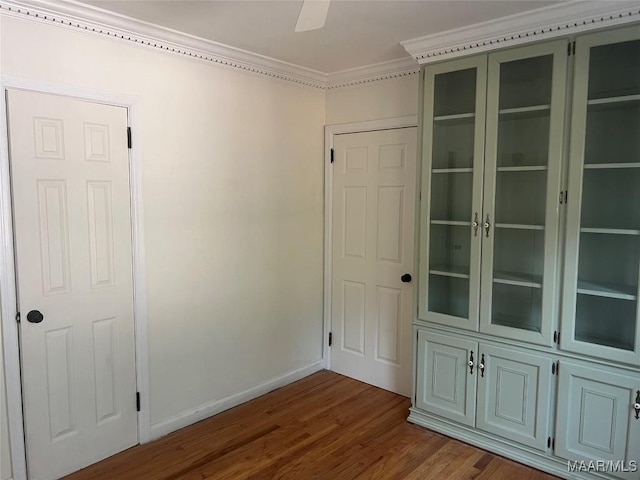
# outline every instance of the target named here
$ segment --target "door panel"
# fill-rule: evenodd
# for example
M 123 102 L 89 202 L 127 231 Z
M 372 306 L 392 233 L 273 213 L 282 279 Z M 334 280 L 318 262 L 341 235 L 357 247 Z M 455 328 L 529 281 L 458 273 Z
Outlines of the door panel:
M 413 258 L 416 156 L 416 128 L 407 128 L 383 131 L 337 135 L 334 144 L 333 187 L 333 240 L 332 321 L 333 345 L 331 353 L 332 370 L 409 397 L 411 390 L 411 326 L 412 284 L 400 281 L 403 274 L 413 274 Z
M 556 282 L 558 251 L 558 225 L 564 116 L 567 60 L 566 40 L 562 40 L 489 54 L 488 70 L 487 117 L 483 216 L 487 226 L 483 235 L 480 330 L 490 334 L 551 346 L 556 316 Z
M 477 359 L 478 343 L 425 331 L 419 329 L 417 339 L 417 350 L 418 354 L 417 367 L 416 406 L 421 409 L 470 426 L 474 426 L 475 422 L 476 390 L 476 370 L 475 365 L 472 369 L 467 365 L 471 358 Z
M 19 309 L 22 319 L 20 327 L 23 392 L 28 469 L 32 479 L 58 478 L 137 443 L 137 433 L 131 233 L 128 155 L 126 141 L 127 109 L 49 95 L 20 91 L 8 91 L 9 135 Z M 42 323 L 31 323 L 31 310 L 41 311 Z
M 585 461 L 624 462 L 625 467 L 630 468 L 630 461 L 638 461 L 638 452 L 640 452 L 640 420 L 636 419 L 633 406 L 640 391 L 640 379 L 635 375 L 626 375 L 611 371 L 574 364 L 570 362 L 564 362 L 560 364 L 559 383 L 564 386 L 558 391 L 558 409 L 556 433 L 556 454 L 570 461 Z M 639 479 L 638 470 L 634 472 L 610 471 L 611 474 L 622 478 Z
M 551 380 L 551 359 L 540 355 L 532 355 L 508 349 L 481 344 L 479 361 L 484 363 L 484 374 L 479 371 L 478 384 L 478 401 L 477 424 L 478 428 L 544 451 L 548 432 L 550 408 Z
M 428 112 L 423 119 L 423 144 L 420 213 L 420 275 L 418 315 L 419 319 L 477 331 L 479 315 L 480 239 L 478 228 L 474 227 L 481 215 L 486 87 L 486 56 L 479 56 L 426 67 L 424 86 L 424 112 Z

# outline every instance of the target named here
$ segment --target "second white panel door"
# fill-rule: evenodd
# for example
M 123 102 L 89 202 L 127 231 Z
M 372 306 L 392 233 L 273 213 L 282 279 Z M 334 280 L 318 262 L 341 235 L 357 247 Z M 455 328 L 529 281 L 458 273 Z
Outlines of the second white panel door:
M 333 267 L 332 290 L 332 369 L 337 372 L 409 397 L 411 389 L 411 316 L 413 285 L 413 258 L 416 167 L 416 128 L 390 130 L 338 135 L 334 143 L 333 188 Z

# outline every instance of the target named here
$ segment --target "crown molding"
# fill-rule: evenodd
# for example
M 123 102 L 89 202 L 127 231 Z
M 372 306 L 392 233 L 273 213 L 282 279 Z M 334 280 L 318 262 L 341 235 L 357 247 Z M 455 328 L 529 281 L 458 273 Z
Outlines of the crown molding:
M 0 0 L 0 14 L 42 22 L 140 45 L 168 53 L 176 54 L 222 66 L 262 75 L 320 89 L 327 88 L 327 74 L 244 50 L 194 36 L 164 27 L 135 19 L 70 0 L 59 1 L 43 0 Z
M 605 1 L 591 2 L 574 0 L 567 2 L 500 18 L 464 27 L 401 42 L 409 54 L 420 64 L 425 64 L 535 41 L 571 35 L 581 32 L 640 21 L 640 4 L 636 1 Z
M 382 80 L 396 78 L 419 73 L 419 66 L 414 58 L 403 58 L 376 64 L 339 71 L 328 75 L 327 89 L 332 89 L 361 84 Z

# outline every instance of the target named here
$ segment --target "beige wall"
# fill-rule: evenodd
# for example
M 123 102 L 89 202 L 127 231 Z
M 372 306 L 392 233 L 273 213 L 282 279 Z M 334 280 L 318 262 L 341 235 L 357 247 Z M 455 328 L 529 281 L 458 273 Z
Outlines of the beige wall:
M 148 303 L 151 424 L 157 424 L 311 364 L 321 359 L 323 238 L 323 151 L 324 91 L 212 65 L 63 28 L 2 16 L 0 73 L 140 97 L 142 130 L 134 133 L 134 141 L 142 143 Z
M 328 90 L 326 96 L 326 123 L 329 125 L 397 117 L 411 115 L 417 115 L 418 108 L 418 81 L 419 75 L 414 74 L 407 76 Z
M 134 133 L 134 141 L 142 143 L 148 302 L 151 424 L 155 425 L 174 419 L 191 410 L 248 389 L 283 374 L 316 362 L 321 358 L 323 238 L 323 125 L 417 114 L 417 75 L 332 90 L 327 92 L 241 72 L 63 28 L 0 15 L 0 73 L 140 97 L 142 130 Z M 1 409 L 2 480 L 10 477 L 4 394 L 4 378 L 0 378 Z

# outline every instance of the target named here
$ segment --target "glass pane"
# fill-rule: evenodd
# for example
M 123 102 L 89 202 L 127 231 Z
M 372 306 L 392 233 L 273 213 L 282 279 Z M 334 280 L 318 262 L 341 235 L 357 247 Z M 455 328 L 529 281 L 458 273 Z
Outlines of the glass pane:
M 436 75 L 434 83 L 434 116 L 441 116 L 471 113 L 475 112 L 476 72 L 476 68 L 469 69 Z
M 497 228 L 494 232 L 494 280 L 500 280 L 533 283 L 541 285 L 544 266 L 544 232 L 540 230 L 532 230 Z
M 498 171 L 496 180 L 495 219 L 496 224 L 517 224 L 537 226 L 543 226 L 545 218 L 546 196 L 546 184 L 547 170 L 541 171 Z
M 456 221 L 471 221 L 472 194 L 473 188 L 473 173 L 436 173 L 432 174 L 431 191 L 431 220 Z
M 591 48 L 590 54 L 588 98 L 593 99 L 640 94 L 640 40 L 600 46 Z
M 467 279 L 431 274 L 429 277 L 429 311 L 465 318 L 469 316 L 469 280 Z
M 468 117 L 468 118 L 448 120 L 434 121 L 433 133 L 432 166 L 434 169 L 473 168 L 474 145 L 475 117 Z
M 636 163 L 640 162 L 640 101 L 631 101 L 602 104 L 589 105 L 587 115 L 585 153 L 585 164 Z
M 470 263 L 470 246 L 471 238 L 469 226 L 457 226 L 432 224 L 430 234 L 429 271 L 446 272 L 468 276 Z
M 545 105 L 549 105 L 551 101 L 551 86 L 553 59 L 552 55 L 543 56 L 514 61 L 501 64 L 500 69 L 500 94 L 499 109 L 506 109 Z
M 497 165 L 501 167 L 547 166 L 548 161 L 549 133 L 549 110 L 511 114 L 501 114 L 499 120 Z
M 541 318 L 542 296 L 541 289 L 517 285 L 511 285 L 498 283 L 494 283 L 493 290 L 492 309 L 493 307 L 492 320 L 493 324 L 539 332 L 541 331 Z
M 580 341 L 627 350 L 633 350 L 636 325 L 635 321 L 637 306 L 637 301 L 618 299 L 582 294 L 578 294 L 576 314 L 575 339 Z
M 615 169 L 585 169 L 583 179 L 583 195 L 581 214 L 581 227 L 592 228 L 627 229 L 640 230 L 640 168 L 617 168 Z
M 598 291 L 608 288 L 618 292 L 622 295 L 635 294 L 638 284 L 638 264 L 640 260 L 640 239 L 635 235 L 621 235 L 601 233 L 591 233 L 583 232 L 580 236 L 580 245 L 578 269 L 578 289 Z

